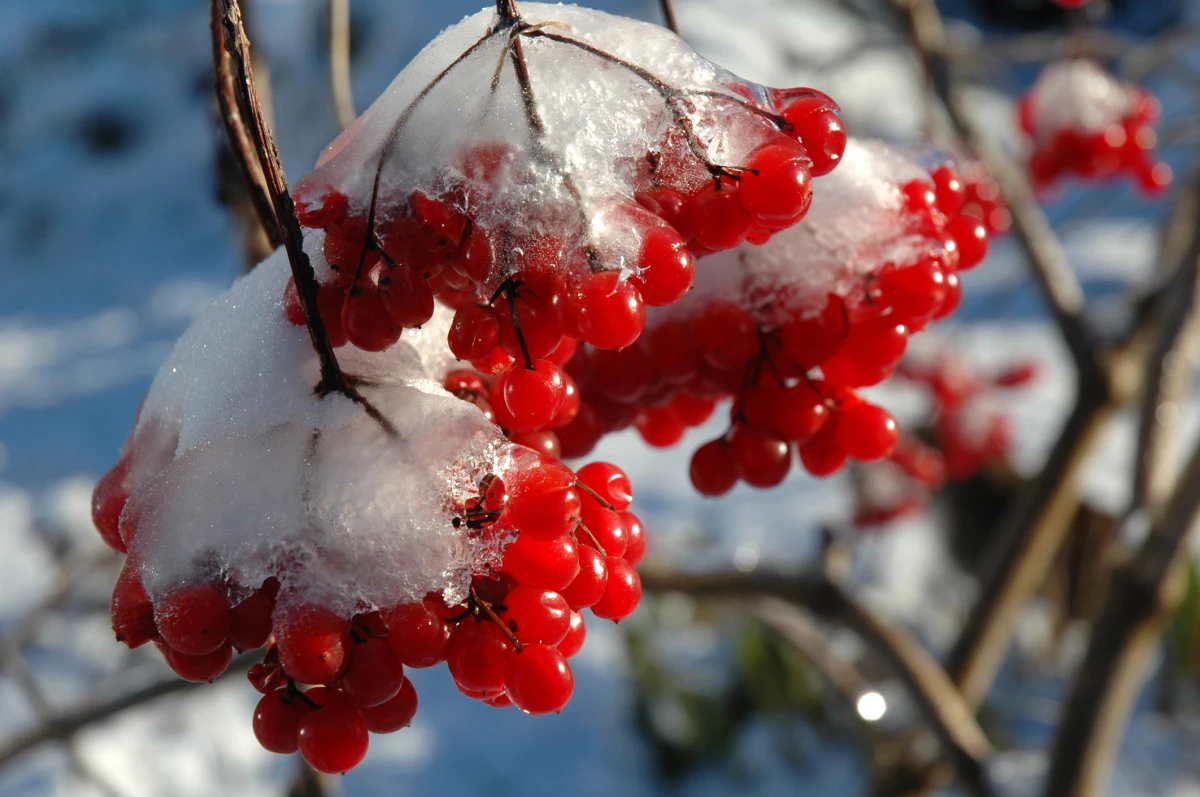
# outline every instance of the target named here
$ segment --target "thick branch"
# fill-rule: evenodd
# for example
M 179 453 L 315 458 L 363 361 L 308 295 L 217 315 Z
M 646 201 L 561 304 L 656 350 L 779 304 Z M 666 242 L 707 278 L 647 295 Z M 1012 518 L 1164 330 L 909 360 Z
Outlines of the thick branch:
M 978 795 L 992 794 L 982 762 L 990 753 L 990 746 L 973 716 L 944 672 L 920 645 L 903 631 L 880 622 L 858 605 L 822 573 L 792 574 L 772 572 L 692 574 L 646 571 L 641 574 L 644 588 L 654 591 L 676 591 L 703 597 L 775 597 L 803 607 L 819 616 L 843 623 L 861 637 L 870 648 L 884 657 L 904 682 L 916 704 L 944 746 L 959 776 L 970 791 Z
M 1089 647 L 1067 700 L 1052 749 L 1051 764 L 1044 791 L 1047 797 L 1091 797 L 1103 793 L 1113 758 L 1141 686 L 1147 666 L 1178 592 L 1169 582 L 1183 552 L 1187 535 L 1200 513 L 1200 447 L 1196 448 L 1160 518 L 1138 554 L 1114 576 L 1108 599 L 1096 621 Z
M 302 234 L 271 131 L 265 121 L 255 88 L 250 56 L 250 45 L 245 32 L 238 0 L 211 0 L 214 69 L 218 76 L 218 85 L 230 84 L 238 119 L 227 119 L 227 126 L 234 125 L 244 130 L 247 122 L 255 156 L 264 176 L 275 220 L 285 247 L 313 345 L 320 363 L 321 379 L 316 391 L 321 395 L 338 392 L 350 397 L 358 396 L 348 384 L 340 368 L 317 307 L 318 286 L 313 268 L 303 248 Z
M 351 27 L 350 0 L 329 0 L 330 24 L 329 54 L 330 60 L 330 87 L 336 115 L 340 127 L 344 129 L 350 125 L 356 117 L 352 88 L 350 64 L 350 43 Z

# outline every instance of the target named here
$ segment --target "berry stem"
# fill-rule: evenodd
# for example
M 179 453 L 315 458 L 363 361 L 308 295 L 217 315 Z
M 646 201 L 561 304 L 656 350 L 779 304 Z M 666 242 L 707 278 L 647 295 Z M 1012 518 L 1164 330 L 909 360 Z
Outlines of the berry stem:
M 603 507 L 610 510 L 616 509 L 613 504 L 599 494 L 592 488 L 581 480 L 576 480 L 576 486 L 580 489 L 587 493 L 599 503 Z
M 515 0 L 497 0 L 496 4 L 497 12 L 502 25 L 510 25 L 516 23 L 521 18 Z
M 584 523 L 580 520 L 578 523 L 578 529 L 583 531 L 591 541 L 595 548 L 606 558 L 609 557 L 604 547 L 601 545 L 596 537 Z
M 518 653 L 522 650 L 522 643 L 516 638 L 514 633 L 504 624 L 489 603 L 480 599 L 472 588 L 470 595 L 473 601 L 491 621 L 495 622 L 510 640 L 514 645 Z

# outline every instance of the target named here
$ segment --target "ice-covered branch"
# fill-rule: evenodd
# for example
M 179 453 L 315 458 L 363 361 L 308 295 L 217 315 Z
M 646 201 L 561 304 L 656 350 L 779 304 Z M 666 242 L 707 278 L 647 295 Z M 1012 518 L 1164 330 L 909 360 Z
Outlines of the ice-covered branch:
M 859 605 L 822 572 L 790 573 L 761 571 L 694 574 L 647 570 L 642 573 L 643 588 L 652 591 L 675 591 L 699 597 L 739 598 L 774 597 L 802 607 L 818 616 L 840 622 L 860 636 L 870 648 L 885 659 L 905 684 L 918 708 L 943 744 L 958 775 L 972 794 L 987 795 L 992 793 L 983 764 L 991 748 L 973 715 L 944 671 L 913 638 L 903 631 L 880 621 Z

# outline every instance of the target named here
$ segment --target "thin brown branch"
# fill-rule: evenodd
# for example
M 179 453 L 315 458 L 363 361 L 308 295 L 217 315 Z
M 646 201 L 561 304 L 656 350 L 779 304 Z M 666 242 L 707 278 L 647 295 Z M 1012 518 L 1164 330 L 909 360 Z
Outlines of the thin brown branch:
M 1200 445 L 1194 451 L 1161 516 L 1136 556 L 1115 574 L 1108 598 L 1096 621 L 1087 652 L 1067 698 L 1052 748 L 1050 769 L 1043 789 L 1047 797 L 1093 797 L 1103 793 L 1113 760 L 1164 625 L 1179 596 L 1179 580 L 1171 579 L 1183 554 L 1187 537 L 1200 512 Z
M 172 676 L 103 702 L 77 708 L 50 718 L 38 726 L 19 734 L 0 745 L 0 769 L 22 754 L 47 742 L 68 740 L 80 731 L 130 709 L 163 697 L 201 686 Z M 260 656 L 247 654 L 235 659 L 218 680 L 243 675 Z
M 663 19 L 664 26 L 677 35 L 681 35 L 677 20 L 674 8 L 673 0 L 660 0 L 660 8 Z
M 287 797 L 329 797 L 337 792 L 332 784 L 329 776 L 315 770 L 302 758 L 298 758 L 296 773 L 288 789 Z
M 992 750 L 974 717 L 945 673 L 920 645 L 902 630 L 880 622 L 856 603 L 822 572 L 791 574 L 772 572 L 689 574 L 648 570 L 642 573 L 643 588 L 653 591 L 676 591 L 700 597 L 775 597 L 805 608 L 818 616 L 842 623 L 860 636 L 869 647 L 885 659 L 905 684 L 918 708 L 943 745 L 963 785 L 976 795 L 992 794 L 983 763 Z
M 519 21 L 520 15 L 515 0 L 496 0 L 496 4 L 497 14 L 503 27 Z
M 353 96 L 351 79 L 350 58 L 351 48 L 350 44 L 351 28 L 350 0 L 329 0 L 329 17 L 330 31 L 329 48 L 331 93 L 338 123 L 343 130 L 357 117 Z
M 220 27 L 220 18 L 213 12 L 210 20 L 214 69 L 214 91 L 218 105 L 218 109 L 234 165 L 240 175 L 256 218 L 267 238 L 271 249 L 277 248 L 283 241 L 269 195 L 269 190 L 247 129 L 236 102 L 232 71 L 223 45 L 224 37 Z
M 303 248 L 302 233 L 271 131 L 265 120 L 255 87 L 250 54 L 250 44 L 246 35 L 238 0 L 211 0 L 214 65 L 219 85 L 230 84 L 232 97 L 243 127 L 247 127 L 255 156 L 262 171 L 275 220 L 285 247 L 314 349 L 319 360 L 321 377 L 315 391 L 322 396 L 336 392 L 363 401 L 347 382 L 339 365 L 317 307 L 318 286 L 314 270 Z M 226 126 L 238 124 L 229 119 Z

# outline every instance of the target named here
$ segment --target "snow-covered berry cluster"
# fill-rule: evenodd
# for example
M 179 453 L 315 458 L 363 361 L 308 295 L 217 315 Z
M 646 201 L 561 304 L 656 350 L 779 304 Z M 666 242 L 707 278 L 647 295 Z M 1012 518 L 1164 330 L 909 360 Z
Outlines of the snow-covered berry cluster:
M 803 468 L 820 477 L 839 471 L 848 458 L 868 462 L 888 455 L 897 441 L 895 422 L 887 411 L 860 398 L 854 390 L 885 380 L 903 355 L 909 336 L 953 311 L 960 299 L 958 272 L 976 266 L 987 253 L 987 233 L 980 221 L 963 213 L 964 188 L 953 168 L 943 162 L 925 167 L 917 157 L 878 142 L 851 140 L 840 168 L 821 181 L 812 209 L 804 221 L 760 246 L 748 245 L 700 261 L 695 290 L 678 304 L 651 313 L 644 338 L 618 353 L 583 346 L 567 366 L 583 397 L 575 421 L 558 431 L 564 454 L 584 455 L 604 433 L 635 424 L 648 444 L 668 447 L 681 439 L 686 428 L 704 422 L 719 399 L 733 398 L 730 432 L 698 449 L 690 467 L 693 483 L 705 495 L 723 495 L 740 480 L 756 487 L 772 487 L 786 477 L 795 451 Z
M 1111 180 L 1123 174 L 1132 176 L 1144 194 L 1158 194 L 1169 186 L 1172 175 L 1170 167 L 1154 158 L 1157 138 L 1154 127 L 1161 111 L 1156 98 L 1145 89 L 1123 82 L 1093 59 L 1071 58 L 1048 63 L 1031 88 L 1018 101 L 1018 120 L 1021 128 L 1032 141 L 1034 148 L 1029 160 L 1029 171 L 1036 187 L 1044 188 L 1067 176 L 1090 180 Z
M 979 219 L 992 237 L 1006 233 L 1012 225 L 1012 219 L 1007 200 L 996 181 L 992 177 L 983 163 L 976 160 L 960 160 L 957 170 L 964 185 L 964 200 L 961 211 L 965 215 Z

